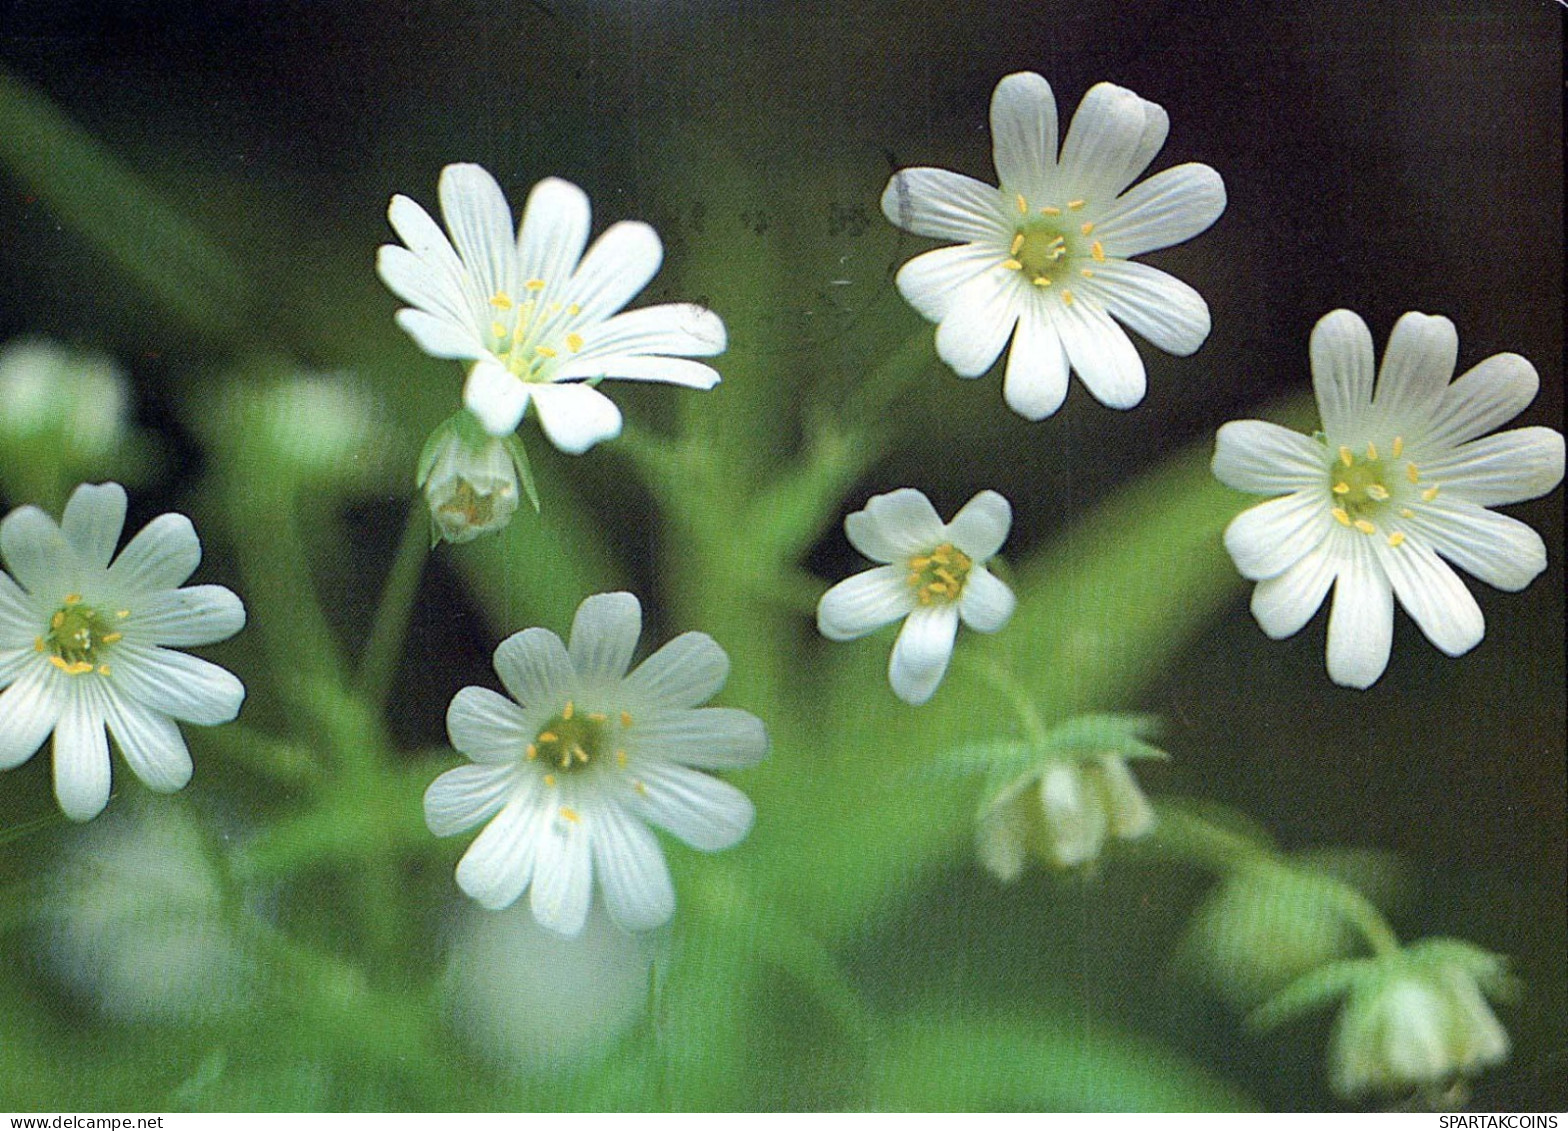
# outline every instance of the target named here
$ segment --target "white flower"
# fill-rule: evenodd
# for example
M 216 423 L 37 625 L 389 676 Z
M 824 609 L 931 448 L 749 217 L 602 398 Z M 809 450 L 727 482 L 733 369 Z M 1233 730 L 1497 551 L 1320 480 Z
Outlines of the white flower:
M 1533 427 L 1485 436 L 1528 406 L 1539 388 L 1536 370 L 1517 354 L 1496 354 L 1450 384 L 1457 354 L 1457 331 L 1448 319 L 1409 312 L 1398 321 L 1388 342 L 1374 394 L 1374 351 L 1369 329 L 1355 313 L 1339 309 L 1319 320 L 1311 339 L 1312 372 L 1324 432 L 1310 437 L 1254 419 L 1228 423 L 1219 430 L 1212 470 L 1224 484 L 1250 493 L 1280 496 L 1240 514 L 1225 532 L 1225 544 L 1242 575 L 1257 582 L 1251 609 L 1267 635 L 1277 639 L 1293 635 L 1310 619 L 1334 585 L 1327 646 L 1327 668 L 1334 682 L 1366 689 L 1384 673 L 1390 653 L 1395 595 L 1431 642 L 1450 656 L 1465 653 L 1484 637 L 1483 613 L 1449 562 L 1502 590 L 1521 590 L 1546 567 L 1543 540 L 1524 523 L 1486 509 L 1538 497 L 1558 485 L 1564 473 L 1564 438 L 1551 428 Z
M 898 697 L 915 706 L 933 696 L 947 669 L 960 619 L 976 631 L 991 633 L 1003 627 L 1013 612 L 1015 599 L 1010 589 L 984 567 L 1005 541 L 1012 519 L 1010 503 L 995 491 L 981 491 L 964 506 L 950 523 L 944 524 L 926 496 L 916 489 L 905 488 L 870 499 L 865 508 L 846 517 L 845 530 L 851 544 L 868 558 L 885 564 L 842 581 L 823 594 L 816 613 L 820 632 L 833 641 L 853 640 L 902 618 L 904 623 L 893 649 L 889 666 L 889 682 Z
M 1420 1090 L 1434 1093 L 1507 1060 L 1510 1040 L 1483 995 L 1475 973 L 1456 963 L 1435 959 L 1401 963 L 1397 970 L 1362 978 L 1352 989 L 1335 1026 L 1329 1055 L 1331 1083 L 1338 1093 L 1350 1099 L 1368 1092 L 1409 1093 Z
M 643 821 L 660 826 L 699 851 L 718 851 L 740 842 L 753 823 L 753 806 L 737 788 L 698 770 L 744 768 L 764 758 L 768 741 L 761 721 L 744 710 L 699 707 L 723 687 L 729 659 L 711 637 L 696 631 L 679 636 L 627 674 L 641 629 L 641 605 L 629 592 L 589 596 L 577 610 L 568 648 L 548 629 L 531 628 L 507 638 L 495 652 L 495 669 L 516 703 L 484 688 L 466 687 L 453 700 L 446 720 L 453 745 L 474 762 L 439 776 L 425 794 L 426 823 L 440 837 L 489 821 L 456 868 L 458 886 L 488 909 L 505 908 L 529 888 L 531 908 L 541 925 L 569 937 L 582 931 L 596 873 L 611 918 L 628 931 L 657 927 L 673 914 L 674 893 L 660 846 Z
M 68 500 L 60 525 L 32 505 L 13 510 L 0 525 L 0 552 L 10 573 L 0 573 L 0 728 L 0 771 L 26 762 L 53 731 L 54 789 L 64 814 L 76 821 L 90 820 L 104 808 L 110 792 L 111 771 L 105 725 L 136 776 L 156 792 L 176 792 L 190 780 L 193 764 L 175 720 L 208 726 L 233 720 L 244 697 L 244 685 L 225 669 L 171 648 L 215 643 L 235 634 L 245 623 L 244 609 L 236 594 L 217 584 L 179 588 L 200 563 L 200 542 L 187 517 L 171 513 L 152 520 L 115 556 L 127 508 L 126 493 L 118 484 L 80 485 Z
M 128 398 L 125 378 L 113 360 L 102 354 L 73 351 L 45 339 L 18 339 L 0 348 L 0 440 L 16 443 L 42 436 L 65 447 L 80 460 L 98 458 L 124 441 L 130 431 Z
M 515 239 L 509 207 L 493 176 L 475 164 L 454 164 L 442 170 L 439 193 L 450 241 L 421 206 L 403 195 L 392 198 L 389 221 L 406 246 L 386 245 L 379 250 L 378 271 L 389 288 L 411 306 L 398 312 L 397 323 L 431 356 L 473 360 L 463 401 L 493 435 L 504 435 L 517 427 L 531 401 L 546 435 L 559 449 L 576 454 L 620 432 L 621 416 L 614 404 L 590 384 L 601 378 L 661 381 L 707 390 L 720 380 L 713 368 L 686 358 L 719 354 L 727 345 L 724 324 L 714 312 L 692 304 L 659 305 L 616 315 L 653 277 L 662 262 L 662 246 L 654 229 L 638 221 L 613 224 L 583 256 L 591 225 L 587 195 L 574 185 L 553 177 L 534 185 Z
M 1164 109 L 1114 84 L 1100 83 L 1086 93 L 1058 156 L 1056 104 L 1048 83 L 1036 73 L 1017 73 L 1000 80 L 991 103 L 993 152 L 1000 188 L 941 168 L 910 168 L 893 175 L 882 197 L 882 211 L 892 223 L 919 235 L 960 242 L 913 258 L 897 274 L 897 288 L 924 318 L 939 323 L 935 341 L 938 355 L 963 378 L 986 373 L 1012 338 L 1004 385 L 1005 400 L 1018 414 L 1035 421 L 1055 413 L 1067 394 L 1069 365 L 1097 400 L 1112 408 L 1130 408 L 1142 400 L 1147 385 L 1143 363 L 1131 341 L 1113 317 L 1167 352 L 1184 356 L 1196 351 L 1210 332 L 1209 310 L 1198 292 L 1166 273 L 1130 259 L 1186 240 L 1209 228 L 1226 206 L 1220 175 L 1204 164 L 1181 164 L 1128 189 L 1163 146 L 1169 123 Z
M 1108 752 L 1079 758 L 1052 758 L 1014 780 L 983 805 L 977 827 L 977 848 L 983 865 L 1004 883 L 1017 879 L 1031 850 L 1059 868 L 1071 868 L 1098 859 L 1108 834 L 1125 839 L 1139 838 L 1153 829 L 1156 816 L 1123 757 Z

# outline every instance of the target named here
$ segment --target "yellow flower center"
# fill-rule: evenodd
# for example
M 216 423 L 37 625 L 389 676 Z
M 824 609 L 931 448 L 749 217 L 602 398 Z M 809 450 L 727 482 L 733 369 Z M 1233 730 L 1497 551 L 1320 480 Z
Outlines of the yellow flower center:
M 1094 237 L 1095 225 L 1092 221 L 1079 222 L 1075 214 L 1087 203 L 1081 199 L 1070 200 L 1061 205 L 1049 204 L 1036 208 L 1021 194 L 1016 199 L 1018 218 L 1003 267 L 1018 272 L 1033 285 L 1042 289 L 1055 287 L 1063 303 L 1070 306 L 1074 300 L 1071 290 L 1063 286 L 1077 276 L 1093 278 L 1094 270 L 1090 263 L 1105 262 L 1106 254 L 1102 243 Z
M 914 556 L 908 560 L 909 572 L 907 582 L 915 591 L 920 605 L 946 604 L 958 601 L 973 565 L 972 560 L 950 543 L 942 543 L 928 554 Z
M 115 622 L 129 616 L 128 609 L 107 614 L 83 603 L 80 594 L 66 595 L 61 607 L 51 616 L 48 634 L 35 638 L 35 651 L 47 654 L 51 663 L 66 674 L 74 676 L 97 671 L 101 674 L 109 674 L 110 669 L 105 660 L 113 645 L 121 639 L 123 634 L 114 628 Z
M 584 337 L 570 328 L 582 310 L 577 303 L 563 304 L 543 298 L 548 283 L 540 279 L 530 279 L 523 285 L 528 297 L 516 301 L 507 291 L 499 291 L 489 299 L 493 312 L 488 345 L 513 374 L 523 381 L 541 382 L 550 380 L 546 372 L 552 361 L 564 353 L 575 354 L 584 347 Z
M 1340 446 L 1329 468 L 1328 481 L 1333 503 L 1331 514 L 1340 524 L 1368 535 L 1384 532 L 1391 547 L 1405 543 L 1406 533 L 1398 528 L 1400 521 L 1416 518 L 1411 495 L 1418 495 L 1421 501 L 1431 502 L 1438 496 L 1439 487 L 1429 484 L 1423 486 L 1420 471 L 1414 462 L 1404 457 L 1404 439 L 1396 436 L 1387 448 L 1387 456 L 1371 441 L 1359 455 L 1348 446 Z

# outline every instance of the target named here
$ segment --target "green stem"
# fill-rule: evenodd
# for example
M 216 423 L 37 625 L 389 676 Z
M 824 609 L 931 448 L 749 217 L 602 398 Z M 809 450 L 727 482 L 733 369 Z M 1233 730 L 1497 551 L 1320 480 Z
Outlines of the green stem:
M 928 374 L 934 366 L 934 332 L 931 326 L 923 324 L 890 355 L 868 373 L 853 389 L 842 405 L 842 418 L 850 422 L 868 424 L 878 422 L 914 381 Z
M 374 711 L 380 712 L 384 707 L 404 644 L 414 601 L 430 547 L 423 502 L 417 495 L 410 508 L 392 566 L 385 583 L 370 635 L 356 679 L 356 691 Z
M 992 656 L 966 650 L 956 654 L 955 659 L 961 667 L 973 673 L 1008 700 L 1024 728 L 1027 737 L 1032 743 L 1042 746 L 1046 743 L 1048 731 L 1031 695 L 1017 680 L 1003 663 Z
M 1156 804 L 1159 819 L 1155 832 L 1160 842 L 1177 854 L 1220 873 L 1244 871 L 1284 873 L 1313 885 L 1362 936 L 1376 955 L 1397 953 L 1401 948 L 1398 938 L 1376 906 L 1355 888 L 1331 876 L 1301 868 L 1276 851 L 1202 817 L 1181 806 L 1161 802 Z

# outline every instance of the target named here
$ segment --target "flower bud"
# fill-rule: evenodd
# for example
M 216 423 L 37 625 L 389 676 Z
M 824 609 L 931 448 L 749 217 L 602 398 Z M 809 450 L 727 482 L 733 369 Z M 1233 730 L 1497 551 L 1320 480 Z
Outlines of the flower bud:
M 421 456 L 417 485 L 422 487 L 431 516 L 433 541 L 466 542 L 507 527 L 519 503 L 519 483 L 533 497 L 526 460 L 515 437 L 495 437 L 486 433 L 475 418 L 465 410 L 448 419 L 432 433 Z
M 1134 840 L 1153 829 L 1154 812 L 1121 755 L 1102 753 L 1078 757 L 1052 757 L 1013 781 L 982 806 L 977 832 L 977 846 L 983 865 L 1001 880 L 1008 883 L 1019 875 L 1030 852 L 1057 868 L 1070 868 L 1091 862 L 1099 856 L 1107 836 Z

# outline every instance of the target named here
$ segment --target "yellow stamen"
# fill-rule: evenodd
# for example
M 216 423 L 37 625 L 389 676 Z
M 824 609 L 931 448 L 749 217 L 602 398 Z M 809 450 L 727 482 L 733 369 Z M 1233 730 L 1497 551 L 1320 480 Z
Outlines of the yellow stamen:
M 619 719 L 620 723 L 623 728 L 628 728 L 632 726 L 633 722 L 632 716 L 629 712 L 622 710 L 619 715 Z
M 555 732 L 549 731 L 539 732 L 537 737 L 540 743 L 550 743 L 558 741 L 558 736 Z
M 555 786 L 557 780 L 555 774 L 546 774 L 543 779 L 546 786 L 551 787 Z
M 1347 467 L 1353 466 L 1354 460 L 1353 454 L 1348 446 L 1341 445 L 1339 449 L 1339 454 L 1341 462 Z
M 123 619 L 130 617 L 130 611 L 122 609 L 116 612 L 116 618 Z
M 546 358 L 554 358 L 559 355 L 556 350 L 550 347 L 541 345 L 535 347 L 536 354 Z
M 536 292 L 545 288 L 546 284 L 543 279 L 534 278 L 527 281 L 524 285 L 527 290 Z
M 596 723 L 603 723 L 607 720 L 607 716 L 602 712 L 591 712 L 586 716 L 589 721 Z
M 117 632 L 113 632 L 102 637 L 100 642 L 103 644 L 111 644 L 116 642 L 123 638 L 123 633 Z
M 502 310 L 510 309 L 513 304 L 511 297 L 504 291 L 498 291 L 490 300 L 491 304 Z
M 1402 436 L 1396 436 L 1393 441 L 1392 448 L 1392 454 L 1394 458 L 1400 458 L 1404 449 L 1404 442 Z
M 1350 489 L 1348 483 L 1342 482 L 1338 482 L 1331 488 L 1332 492 L 1338 495 L 1343 495 L 1349 493 Z
M 538 749 L 535 744 L 529 743 L 525 749 L 525 755 L 528 760 L 536 760 L 538 756 Z
M 1025 243 L 1025 236 L 1020 232 L 1015 235 L 1010 246 L 1010 256 L 1016 257 L 1019 251 Z
M 1089 236 L 1093 231 L 1095 226 L 1093 222 L 1084 222 L 1080 227 L 1080 231 L 1083 236 Z
M 35 638 L 34 650 L 40 653 L 47 651 L 47 647 L 42 636 L 40 636 Z
M 1039 210 L 1042 214 L 1054 216 L 1061 214 L 1061 209 L 1054 206 L 1046 205 L 1048 206 L 1042 206 Z
M 1067 306 L 1072 306 L 1074 299 L 1074 297 L 1071 291 L 1063 289 L 1062 296 L 1063 303 Z
M 1435 500 L 1439 493 L 1439 487 L 1434 485 L 1422 491 L 1422 500 L 1429 502 Z
M 560 816 L 571 823 L 579 823 L 580 817 L 576 811 L 568 807 L 563 806 L 559 810 Z
M 1085 278 L 1094 278 L 1094 272 L 1088 268 L 1080 268 L 1080 275 Z
M 582 309 L 580 305 L 576 303 L 569 303 L 566 309 L 568 314 L 574 317 L 580 314 Z
M 638 781 L 633 783 L 635 791 L 640 795 L 646 796 L 648 792 L 646 784 L 640 781 Z
M 1094 241 L 1091 246 L 1091 256 L 1098 262 L 1104 262 L 1106 258 L 1102 243 L 1099 241 Z
M 56 611 L 51 618 L 51 628 L 57 630 L 64 624 L 65 619 L 65 615 L 63 611 Z
M 1035 277 L 1032 281 L 1033 285 L 1045 287 L 1052 285 L 1051 279 L 1043 275 Z
M 1019 260 L 1012 258 L 1003 261 L 1002 266 L 1006 269 L 1016 271 L 1022 271 L 1023 265 Z
M 1375 444 L 1369 441 L 1366 451 L 1368 460 L 1374 461 L 1379 458 Z
M 1016 196 L 1016 204 L 1020 214 L 1027 214 L 1029 210 L 1029 206 L 1027 200 L 1021 193 Z
M 1409 481 L 1414 484 L 1419 482 L 1419 471 L 1415 464 L 1411 463 L 1406 465 L 1406 476 Z
M 579 745 L 574 745 L 571 751 L 571 755 L 580 763 L 586 764 L 589 760 L 587 752 Z
M 562 716 L 563 720 L 570 720 L 573 716 L 575 712 L 575 707 L 573 701 L 568 701 L 562 711 Z
M 1348 527 L 1352 525 L 1348 512 L 1342 508 L 1336 507 L 1331 510 L 1332 517 L 1342 525 Z
M 1405 542 L 1407 536 L 1402 532 L 1395 532 L 1389 536 L 1388 543 L 1390 547 L 1397 548 Z
M 1415 512 L 1409 508 L 1401 508 L 1400 513 L 1401 517 L 1407 519 L 1411 519 L 1415 518 Z
M 110 668 L 108 664 L 104 664 L 99 666 L 98 670 L 99 674 L 106 676 L 110 674 Z
M 503 338 L 507 336 L 507 330 L 505 326 L 498 321 L 493 321 L 491 327 L 492 335 L 497 338 Z
M 625 750 L 615 750 L 615 756 L 618 766 L 624 768 L 627 764 L 627 754 Z
M 64 601 L 64 605 L 71 606 L 80 603 L 82 599 L 81 595 L 76 593 L 70 593 L 65 596 Z
M 1080 209 L 1086 204 L 1086 200 L 1082 199 L 1075 199 L 1067 202 L 1067 208 L 1070 210 L 1076 210 Z
M 583 348 L 584 340 L 580 334 L 574 332 L 567 334 L 566 342 L 569 349 L 574 353 L 579 351 Z
M 1376 528 L 1371 522 L 1365 519 L 1357 519 L 1354 524 L 1355 528 L 1362 533 L 1369 535 L 1375 533 Z

